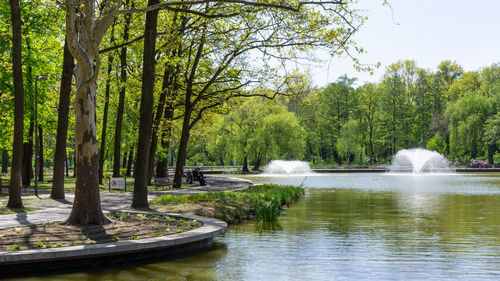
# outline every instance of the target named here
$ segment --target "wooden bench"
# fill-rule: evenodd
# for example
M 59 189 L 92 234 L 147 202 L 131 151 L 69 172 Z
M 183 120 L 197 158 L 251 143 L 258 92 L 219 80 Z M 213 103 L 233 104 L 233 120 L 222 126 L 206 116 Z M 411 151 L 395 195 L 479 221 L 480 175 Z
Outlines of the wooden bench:
M 156 178 L 154 179 L 156 190 L 158 190 L 158 187 L 161 186 L 161 187 L 165 186 L 169 186 L 171 184 L 168 177 L 159 177 L 161 178 Z

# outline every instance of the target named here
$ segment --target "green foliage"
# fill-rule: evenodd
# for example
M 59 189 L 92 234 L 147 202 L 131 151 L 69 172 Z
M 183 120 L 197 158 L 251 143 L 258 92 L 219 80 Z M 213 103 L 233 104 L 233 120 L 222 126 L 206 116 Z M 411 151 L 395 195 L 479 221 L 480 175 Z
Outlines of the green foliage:
M 433 138 L 430 139 L 427 144 L 426 148 L 429 150 L 435 151 L 441 154 L 445 154 L 446 150 L 446 143 L 444 139 L 438 134 L 440 133 L 436 133 Z
M 14 244 L 12 248 L 11 248 L 6 251 L 10 251 L 11 252 L 20 250 L 20 248 L 21 248 L 19 244 Z
M 305 190 L 302 187 L 270 185 L 260 185 L 258 186 L 252 186 L 245 190 L 232 192 L 222 192 L 198 194 L 179 196 L 165 195 L 153 201 L 153 204 L 165 205 L 169 204 L 190 203 L 210 203 L 216 205 L 216 212 L 221 219 L 227 218 L 227 214 L 238 221 L 242 218 L 244 214 L 238 212 L 254 213 L 258 220 L 267 221 L 275 221 L 282 212 L 282 208 L 303 195 Z M 228 206 L 234 206 L 234 209 L 227 209 Z
M 476 93 L 468 92 L 461 98 L 449 105 L 446 112 L 450 119 L 450 132 L 452 140 L 451 145 L 452 152 L 456 155 L 470 155 L 471 158 L 475 158 L 484 153 L 485 149 L 485 142 L 483 135 L 487 118 L 492 114 L 493 106 L 492 108 L 493 101 L 492 99 Z
M 226 155 L 227 160 L 236 159 L 243 162 L 245 158 L 251 163 L 261 163 L 275 158 L 286 159 L 300 159 L 303 155 L 305 151 L 305 131 L 300 125 L 296 117 L 293 113 L 287 111 L 285 107 L 259 98 L 254 98 L 246 101 L 236 108 L 229 114 L 220 120 L 215 126 L 216 132 L 212 137 L 209 145 L 209 149 L 213 154 Z

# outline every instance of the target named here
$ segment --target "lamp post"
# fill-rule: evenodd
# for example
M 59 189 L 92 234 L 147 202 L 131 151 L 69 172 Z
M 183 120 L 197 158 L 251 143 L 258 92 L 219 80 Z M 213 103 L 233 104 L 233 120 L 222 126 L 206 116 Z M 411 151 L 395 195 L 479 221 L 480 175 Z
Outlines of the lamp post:
M 39 76 L 35 77 L 35 105 L 34 107 L 35 111 L 34 115 L 35 123 L 35 195 L 38 196 L 38 176 L 39 164 L 38 149 L 39 151 L 38 144 L 38 133 L 37 106 L 38 102 L 37 101 L 37 83 L 38 81 L 47 80 L 47 76 Z

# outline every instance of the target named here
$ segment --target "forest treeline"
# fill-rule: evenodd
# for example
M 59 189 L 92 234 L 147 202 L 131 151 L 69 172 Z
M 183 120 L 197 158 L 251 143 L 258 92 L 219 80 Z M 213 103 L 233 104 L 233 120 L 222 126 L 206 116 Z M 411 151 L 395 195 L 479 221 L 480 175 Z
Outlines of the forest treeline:
M 193 155 L 198 163 L 229 163 L 230 159 L 238 159 L 244 166 L 253 165 L 253 170 L 258 170 L 262 164 L 272 159 L 303 159 L 318 166 L 360 164 L 388 163 L 398 150 L 418 147 L 430 149 L 446 155 L 450 160 L 466 164 L 472 159 L 488 160 L 490 164 L 500 161 L 498 147 L 500 136 L 500 64 L 494 64 L 476 71 L 465 72 L 458 63 L 444 60 L 433 70 L 420 69 L 415 60 L 393 62 L 387 69 L 379 82 L 356 86 L 356 78 L 343 76 L 323 88 L 311 88 L 307 78 L 297 81 L 289 96 L 282 96 L 272 101 L 261 99 L 252 99 L 235 106 L 228 115 L 217 117 L 214 125 L 206 128 L 206 142 L 200 142 Z

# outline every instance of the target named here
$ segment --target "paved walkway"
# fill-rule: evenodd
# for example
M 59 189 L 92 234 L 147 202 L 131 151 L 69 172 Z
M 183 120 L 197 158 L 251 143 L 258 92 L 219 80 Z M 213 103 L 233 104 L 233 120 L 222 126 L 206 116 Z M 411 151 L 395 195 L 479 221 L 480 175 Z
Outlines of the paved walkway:
M 15 227 L 24 225 L 39 224 L 64 220 L 69 214 L 71 210 L 74 197 L 74 193 L 65 193 L 66 200 L 46 200 L 37 202 L 37 208 L 42 208 L 41 210 L 0 216 L 0 228 Z M 198 187 L 189 189 L 157 191 L 150 191 L 147 199 L 152 200 L 166 194 L 181 195 L 222 191 L 237 190 L 248 188 L 252 183 L 249 181 L 233 178 L 217 176 L 206 176 L 207 186 Z M 101 192 L 101 205 L 104 211 L 115 211 L 129 208 L 132 201 L 132 193 L 115 193 Z M 40 198 L 48 198 L 48 195 L 43 194 Z M 31 204 L 25 204 L 25 207 L 29 207 Z M 25 199 L 31 197 L 22 197 Z

